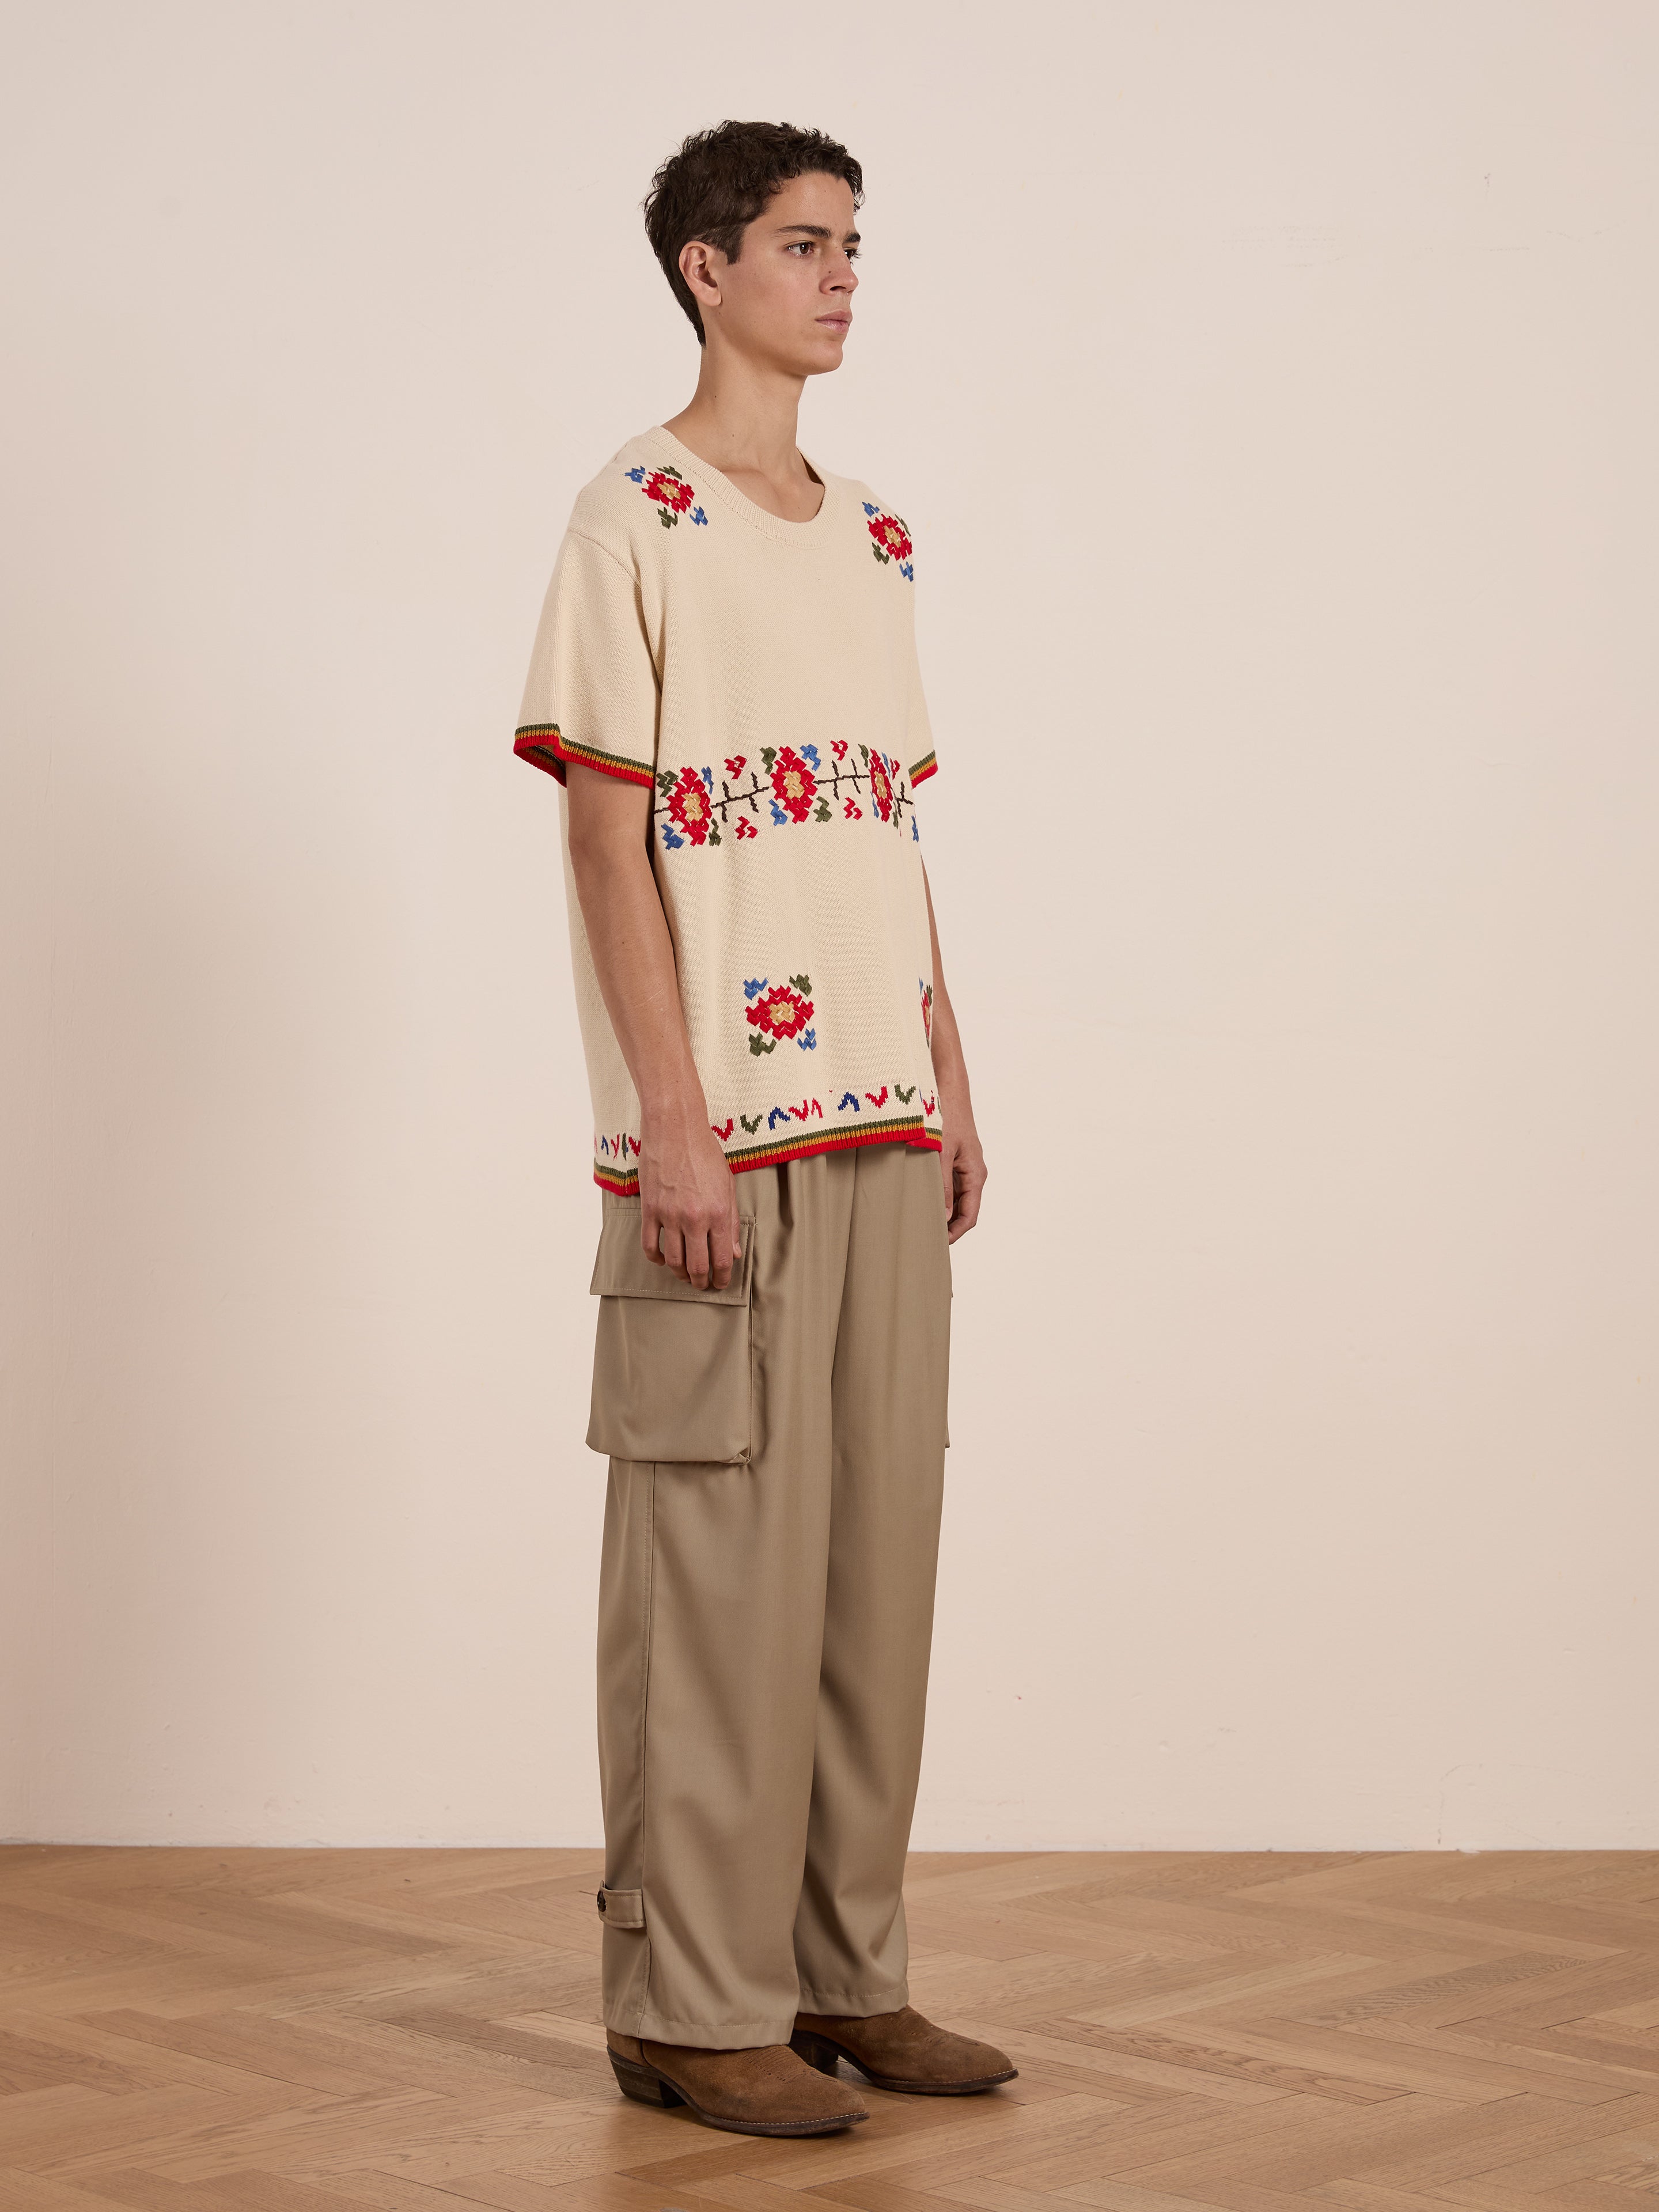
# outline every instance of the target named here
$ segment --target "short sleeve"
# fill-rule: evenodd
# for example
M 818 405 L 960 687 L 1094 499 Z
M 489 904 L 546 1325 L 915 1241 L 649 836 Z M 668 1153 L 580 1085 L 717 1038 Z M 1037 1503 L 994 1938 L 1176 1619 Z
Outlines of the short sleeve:
M 631 569 L 596 540 L 570 529 L 561 544 L 543 606 L 514 738 L 514 753 L 564 782 L 570 761 L 650 788 L 653 782 L 659 696 L 659 680 L 643 620 L 639 585 Z

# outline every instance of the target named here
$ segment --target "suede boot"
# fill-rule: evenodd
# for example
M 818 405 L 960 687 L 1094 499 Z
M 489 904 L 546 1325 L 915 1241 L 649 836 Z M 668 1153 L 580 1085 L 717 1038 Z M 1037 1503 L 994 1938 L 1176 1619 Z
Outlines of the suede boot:
M 835 2075 L 839 2058 L 848 2059 L 872 2086 L 892 2093 L 965 2095 L 1017 2077 L 1018 2070 L 1006 2055 L 994 2046 L 939 2027 L 908 2005 L 898 2011 L 867 2016 L 835 2016 L 799 2013 L 790 2047 L 825 2075 Z
M 684 2104 L 708 2124 L 732 2131 L 764 2136 L 795 2136 L 823 2133 L 852 2126 L 869 2118 L 868 2107 L 851 2087 L 827 2081 L 785 2045 L 728 2049 L 673 2045 L 629 2036 L 606 2028 L 610 2059 L 619 2087 L 626 2096 L 667 2108 Z

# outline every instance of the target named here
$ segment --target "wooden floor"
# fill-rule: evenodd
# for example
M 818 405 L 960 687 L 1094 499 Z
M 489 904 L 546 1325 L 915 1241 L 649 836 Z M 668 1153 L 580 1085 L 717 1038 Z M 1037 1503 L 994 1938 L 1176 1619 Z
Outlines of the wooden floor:
M 925 1856 L 911 1863 L 912 2000 L 933 2016 L 1009 2048 L 1022 2074 L 1004 2089 L 963 2100 L 866 2095 L 874 2117 L 852 2133 L 803 2142 L 750 2140 L 621 2100 L 605 2063 L 597 2005 L 597 1851 L 160 1850 L 11 1846 L 0 1852 L 0 2207 L 6 2212 L 1039 2212 L 1059 2204 L 1129 2212 L 1237 2211 L 1659 2212 L 1659 1853 Z

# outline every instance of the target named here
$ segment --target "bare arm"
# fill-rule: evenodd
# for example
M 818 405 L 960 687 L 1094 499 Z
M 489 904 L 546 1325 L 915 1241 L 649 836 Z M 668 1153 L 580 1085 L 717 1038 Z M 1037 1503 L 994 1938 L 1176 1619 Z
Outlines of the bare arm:
M 641 1243 L 649 1257 L 701 1288 L 728 1286 L 740 1239 L 734 1177 L 712 1129 L 687 1033 L 671 938 L 648 855 L 650 791 L 574 763 L 567 769 L 569 850 L 578 896 L 600 990 L 641 1103 Z
M 975 1123 L 965 1061 L 952 1006 L 945 986 L 937 927 L 924 866 L 933 954 L 934 994 L 932 1017 L 932 1053 L 944 1127 L 941 1165 L 950 1242 L 953 1243 L 976 1224 L 988 1171 Z

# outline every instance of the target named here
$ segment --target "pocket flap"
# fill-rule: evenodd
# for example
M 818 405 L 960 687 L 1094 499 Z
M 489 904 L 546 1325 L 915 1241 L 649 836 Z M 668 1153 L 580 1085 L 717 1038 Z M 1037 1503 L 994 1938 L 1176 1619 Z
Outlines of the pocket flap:
M 690 1301 L 707 1304 L 742 1305 L 748 1303 L 752 1265 L 754 1220 L 742 1219 L 740 1253 L 726 1289 L 702 1288 L 675 1275 L 665 1264 L 653 1263 L 641 1243 L 641 1213 L 637 1206 L 605 1208 L 590 1290 L 591 1294 Z
M 642 1890 L 617 1890 L 602 1887 L 597 1893 L 598 1910 L 608 1926 L 640 1929 L 644 1927 L 643 1897 Z

